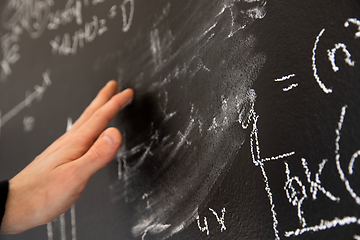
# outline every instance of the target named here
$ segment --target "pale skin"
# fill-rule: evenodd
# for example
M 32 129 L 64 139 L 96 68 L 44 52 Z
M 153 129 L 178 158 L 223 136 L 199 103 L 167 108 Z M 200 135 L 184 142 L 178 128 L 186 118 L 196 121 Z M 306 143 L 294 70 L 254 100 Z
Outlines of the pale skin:
M 73 125 L 71 129 L 53 143 L 24 169 L 9 181 L 9 192 L 0 232 L 6 234 L 16 234 L 37 226 L 45 224 L 55 219 L 71 207 L 80 196 L 91 176 L 97 171 L 108 164 L 115 156 L 122 142 L 121 133 L 115 128 L 107 128 L 110 121 L 119 111 L 132 101 L 134 93 L 130 88 L 116 94 L 118 86 L 116 81 L 110 81 L 98 94 L 97 96 Z

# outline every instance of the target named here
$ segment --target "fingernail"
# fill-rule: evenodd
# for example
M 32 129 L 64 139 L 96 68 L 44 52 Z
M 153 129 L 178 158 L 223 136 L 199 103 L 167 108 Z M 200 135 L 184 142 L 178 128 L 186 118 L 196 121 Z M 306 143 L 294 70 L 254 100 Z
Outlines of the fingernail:
M 124 107 L 128 106 L 129 104 L 131 104 L 133 100 L 133 97 L 135 96 L 132 95 L 131 98 L 128 99 L 128 101 L 124 104 Z M 128 89 L 124 90 L 127 91 Z M 131 90 L 132 91 L 132 90 Z M 133 93 L 132 94 L 133 94 Z
M 109 145 L 113 146 L 117 143 L 116 142 L 113 136 L 111 136 L 108 132 L 104 134 L 103 138 Z

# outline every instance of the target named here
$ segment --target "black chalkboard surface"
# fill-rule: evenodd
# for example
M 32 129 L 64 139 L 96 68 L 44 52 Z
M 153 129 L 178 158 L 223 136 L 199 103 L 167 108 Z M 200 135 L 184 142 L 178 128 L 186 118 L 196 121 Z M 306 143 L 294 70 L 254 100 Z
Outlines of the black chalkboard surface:
M 70 210 L 50 223 L 15 236 L 1 235 L 2 240 L 28 239 L 32 240 L 153 239 L 360 239 L 360 4 L 358 0 L 281 1 L 251 0 L 210 0 L 206 1 L 136 0 L 9 0 L 1 2 L 0 127 L 0 179 L 10 179 L 70 127 L 104 84 L 111 79 L 117 80 L 121 89 L 132 87 L 136 94 L 133 103 L 117 115 L 110 125 L 120 128 L 123 135 L 123 145 L 112 162 L 93 176 L 81 197 Z

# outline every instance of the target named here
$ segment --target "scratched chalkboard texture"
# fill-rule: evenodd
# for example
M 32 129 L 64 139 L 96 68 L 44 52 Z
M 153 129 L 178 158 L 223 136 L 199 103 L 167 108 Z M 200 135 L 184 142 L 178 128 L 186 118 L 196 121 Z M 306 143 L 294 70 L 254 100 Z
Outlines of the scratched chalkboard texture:
M 112 162 L 93 176 L 80 199 L 67 212 L 48 224 L 14 236 L 2 235 L 0 240 L 87 240 L 230 239 L 360 239 L 360 2 L 356 0 L 210 0 L 204 1 L 176 0 L 2 0 L 0 4 L 0 61 L 0 179 L 10 179 L 70 127 L 104 84 L 111 79 L 117 80 L 121 89 L 132 87 L 136 93 L 134 102 L 116 116 L 111 125 L 119 128 L 123 135 L 123 145 Z

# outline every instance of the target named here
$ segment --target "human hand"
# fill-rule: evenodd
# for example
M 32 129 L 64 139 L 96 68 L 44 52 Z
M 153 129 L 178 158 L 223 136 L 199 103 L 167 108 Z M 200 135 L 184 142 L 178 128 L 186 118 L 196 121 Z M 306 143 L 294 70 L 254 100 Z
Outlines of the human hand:
M 19 233 L 34 227 L 50 222 L 71 207 L 80 196 L 91 176 L 98 170 L 106 165 L 114 158 L 122 141 L 120 132 L 115 128 L 106 128 L 111 119 L 124 107 L 133 99 L 133 90 L 129 89 L 117 94 L 117 83 L 111 80 L 99 93 L 97 96 L 73 125 L 71 129 L 53 143 L 22 171 L 9 181 L 9 192 L 4 215 L 1 227 L 1 233 L 10 234 Z

